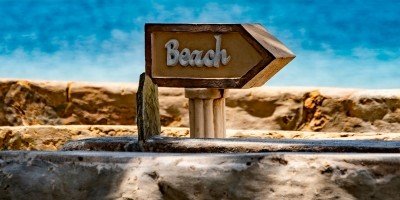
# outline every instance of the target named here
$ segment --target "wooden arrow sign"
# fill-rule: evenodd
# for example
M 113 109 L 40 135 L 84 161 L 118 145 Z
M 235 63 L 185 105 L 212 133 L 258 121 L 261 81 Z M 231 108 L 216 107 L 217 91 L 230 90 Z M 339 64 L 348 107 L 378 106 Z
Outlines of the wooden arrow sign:
M 158 86 L 173 87 L 198 88 L 248 88 L 261 86 L 295 57 L 293 53 L 259 24 L 145 24 L 145 41 L 146 73 Z

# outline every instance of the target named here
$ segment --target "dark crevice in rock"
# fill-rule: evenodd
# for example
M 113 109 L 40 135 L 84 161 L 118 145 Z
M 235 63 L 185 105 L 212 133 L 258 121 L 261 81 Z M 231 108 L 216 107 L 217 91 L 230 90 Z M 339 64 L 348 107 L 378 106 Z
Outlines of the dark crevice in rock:
M 157 180 L 159 177 L 158 173 L 155 171 L 154 170 L 153 172 L 146 174 L 154 180 Z
M 322 172 L 319 173 L 324 174 L 332 174 L 333 172 L 333 168 L 330 166 L 325 166 L 327 167 L 320 171 Z
M 189 200 L 190 198 L 181 190 L 177 188 L 172 187 L 171 185 L 166 182 L 162 181 L 161 181 L 159 182 L 158 183 L 159 191 L 160 191 L 164 200 Z
M 270 159 L 272 160 L 270 161 L 278 163 L 282 165 L 287 165 L 288 163 L 288 161 L 283 158 L 279 157 L 274 157 Z
M 66 93 L 65 94 L 66 98 L 66 102 L 69 103 L 71 101 L 70 90 L 72 83 L 73 82 L 68 82 L 67 86 L 66 87 Z

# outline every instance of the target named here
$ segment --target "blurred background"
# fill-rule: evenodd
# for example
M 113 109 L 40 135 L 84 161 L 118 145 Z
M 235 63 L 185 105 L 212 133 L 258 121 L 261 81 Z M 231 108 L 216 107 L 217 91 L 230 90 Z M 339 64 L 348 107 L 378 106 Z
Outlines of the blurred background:
M 0 78 L 9 78 L 47 80 L 66 80 L 116 82 L 137 82 L 139 74 L 144 71 L 144 24 L 148 22 L 189 23 L 261 23 L 291 49 L 298 56 L 266 84 L 274 86 L 314 86 L 372 88 L 400 88 L 400 0 L 374 0 L 313 0 L 296 1 L 292 0 L 278 1 L 274 0 L 228 1 L 197 1 L 100 0 L 0 0 Z

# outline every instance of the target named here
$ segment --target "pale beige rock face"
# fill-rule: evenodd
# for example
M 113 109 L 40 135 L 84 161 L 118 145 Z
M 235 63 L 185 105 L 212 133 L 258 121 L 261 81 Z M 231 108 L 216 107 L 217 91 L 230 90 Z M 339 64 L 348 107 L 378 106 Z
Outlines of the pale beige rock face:
M 185 154 L 93 152 L 4 152 L 0 153 L 0 187 L 2 191 L 0 199 L 179 199 L 292 199 L 297 200 L 306 199 L 399 199 L 400 175 L 398 168 L 400 164 L 400 158 L 399 154 L 321 153 L 269 153 L 247 154 Z
M 292 130 L 330 132 L 400 132 L 400 89 L 384 90 L 343 89 L 331 88 L 263 87 L 245 90 L 232 90 L 226 102 L 227 122 L 227 129 Z M 137 84 L 58 82 L 10 80 L 1 80 L 0 85 L 0 125 L 76 125 L 80 124 L 117 125 L 135 125 Z M 188 102 L 184 95 L 184 90 L 175 88 L 159 88 L 159 94 L 161 122 L 163 126 L 178 127 L 188 127 Z

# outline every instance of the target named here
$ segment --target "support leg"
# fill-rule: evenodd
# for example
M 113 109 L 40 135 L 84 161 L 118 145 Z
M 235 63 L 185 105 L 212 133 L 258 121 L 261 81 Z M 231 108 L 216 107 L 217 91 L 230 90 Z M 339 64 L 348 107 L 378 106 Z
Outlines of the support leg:
M 190 131 L 190 138 L 224 138 L 226 130 L 225 127 L 225 106 L 226 90 L 218 89 L 185 89 L 185 95 L 189 100 L 189 109 Z

